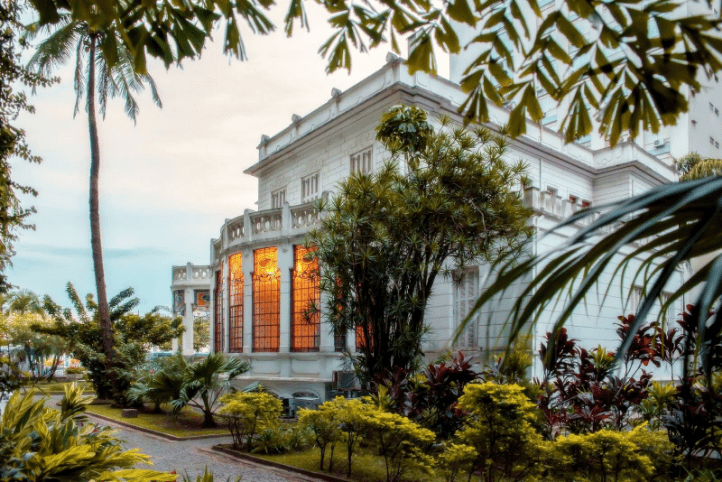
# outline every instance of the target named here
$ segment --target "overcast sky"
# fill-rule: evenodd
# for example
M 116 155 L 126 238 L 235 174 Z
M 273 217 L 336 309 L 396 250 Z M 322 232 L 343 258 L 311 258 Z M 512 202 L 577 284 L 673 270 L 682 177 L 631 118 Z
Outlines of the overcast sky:
M 224 220 L 241 214 L 245 208 L 255 209 L 257 180 L 242 171 L 257 161 L 261 134 L 272 135 L 289 125 L 293 114 L 305 115 L 329 99 L 333 87 L 345 90 L 382 66 L 389 47 L 385 44 L 368 54 L 354 54 L 352 72 L 341 71 L 327 76 L 324 61 L 316 52 L 329 33 L 324 12 L 314 3 L 308 2 L 312 33 L 299 30 L 288 40 L 282 30 L 283 4 L 271 14 L 279 30 L 266 38 L 244 31 L 244 39 L 250 60 L 242 62 L 222 56 L 220 41 L 208 46 L 201 59 L 167 71 L 159 62 L 148 67 L 157 84 L 164 107 L 158 110 L 146 92 L 140 96 L 141 111 L 136 125 L 124 115 L 122 102 L 116 100 L 109 107 L 106 119 L 99 123 L 101 154 L 100 202 L 106 281 L 110 297 L 131 285 L 141 301 L 140 312 L 170 303 L 171 266 L 187 263 L 209 264 L 209 240 L 218 236 Z M 83 110 L 73 119 L 74 98 L 71 64 L 56 72 L 62 82 L 31 97 L 37 113 L 19 118 L 32 151 L 43 158 L 41 166 L 15 162 L 13 176 L 20 182 L 39 190 L 38 198 L 23 198 L 24 205 L 34 205 L 38 212 L 31 219 L 37 230 L 21 233 L 9 277 L 12 284 L 51 296 L 62 305 L 69 304 L 64 292 L 66 282 L 71 281 L 82 295 L 95 292 L 90 245 L 88 202 L 89 156 L 87 117 Z

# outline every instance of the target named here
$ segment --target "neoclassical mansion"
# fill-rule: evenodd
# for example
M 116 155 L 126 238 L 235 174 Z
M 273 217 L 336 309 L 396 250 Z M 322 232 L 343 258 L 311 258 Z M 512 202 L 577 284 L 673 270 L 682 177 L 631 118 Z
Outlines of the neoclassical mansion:
M 457 110 L 466 97 L 457 84 L 462 56 L 452 58 L 452 80 L 421 73 L 409 75 L 402 59 L 390 53 L 381 69 L 343 93 L 334 88 L 328 101 L 306 116 L 293 116 L 289 126 L 274 136 L 261 136 L 258 161 L 244 171 L 258 179 L 258 210 L 247 209 L 226 221 L 210 244 L 210 265 L 173 266 L 172 290 L 176 312 L 183 315 L 189 328 L 196 307 L 208 305 L 211 316 L 211 349 L 250 360 L 253 369 L 235 382 L 239 389 L 258 381 L 294 406 L 314 404 L 331 396 L 335 390 L 353 389 L 353 381 L 342 351 L 357 349 L 354 333 L 335 338 L 322 313 L 308 314 L 309 303 L 325 306 L 316 278 L 308 274 L 318 267 L 304 260 L 306 234 L 319 223 L 315 202 L 323 196 L 333 196 L 339 182 L 354 172 L 372 172 L 385 160 L 386 152 L 375 139 L 375 130 L 383 113 L 396 104 L 416 105 L 428 111 L 431 120 L 445 114 L 460 121 Z M 611 147 L 598 135 L 565 145 L 557 130 L 556 112 L 549 108 L 541 125 L 528 121 L 527 134 L 511 142 L 507 157 L 525 162 L 533 185 L 522 193 L 525 203 L 534 210 L 533 224 L 537 233 L 529 249 L 537 254 L 560 244 L 576 227 L 552 236 L 543 236 L 554 225 L 582 207 L 592 207 L 638 194 L 653 186 L 676 180 L 672 159 L 693 150 L 719 157 L 714 142 L 706 143 L 706 131 L 722 132 L 714 88 L 696 95 L 679 125 Z M 492 352 L 503 344 L 504 299 L 494 307 L 494 312 L 481 313 L 456 346 L 449 343 L 453 332 L 478 297 L 484 265 L 456 273 L 455 279 L 438 279 L 425 316 L 430 329 L 423 348 L 430 361 L 450 351 L 461 350 L 470 355 Z M 569 326 L 571 333 L 589 347 L 614 345 L 616 316 L 634 311 L 642 280 L 607 278 L 612 285 L 603 307 L 591 296 Z M 509 111 L 491 106 L 492 126 L 505 124 Z M 537 348 L 549 325 L 542 323 L 535 328 L 533 346 Z M 186 329 L 183 342 L 185 353 L 191 354 L 192 329 Z M 632 293 L 631 300 L 621 295 L 620 285 Z M 678 271 L 679 282 L 687 274 Z

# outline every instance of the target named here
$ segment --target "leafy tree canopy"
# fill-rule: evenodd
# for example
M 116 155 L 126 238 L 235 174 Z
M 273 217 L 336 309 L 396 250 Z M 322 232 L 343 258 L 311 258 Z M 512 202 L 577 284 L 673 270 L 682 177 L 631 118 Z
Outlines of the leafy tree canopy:
M 461 85 L 470 94 L 461 109 L 467 121 L 490 121 L 488 103 L 499 105 L 513 100 L 509 135 L 516 136 L 524 133 L 526 116 L 538 121 L 544 116 L 536 95 L 537 86 L 568 106 L 561 125 L 568 143 L 593 131 L 592 114 L 598 113 L 599 129 L 614 145 L 625 131 L 635 137 L 644 129 L 656 132 L 661 125 L 672 125 L 689 106 L 681 88 L 687 86 L 699 92 L 701 78 L 714 76 L 721 68 L 722 40 L 717 33 L 722 21 L 718 16 L 691 15 L 681 11 L 673 0 L 638 1 L 566 0 L 560 10 L 541 9 L 539 0 L 456 0 L 437 4 L 424 0 L 377 0 L 359 3 L 342 0 L 324 1 L 333 33 L 318 51 L 328 59 L 327 70 L 350 69 L 352 49 L 363 51 L 389 42 L 392 49 L 399 53 L 398 35 L 415 34 L 409 59 L 410 71 L 436 71 L 435 49 L 458 54 L 463 47 L 477 48 L 480 53 L 466 69 Z M 112 25 L 133 54 L 136 72 L 146 74 L 146 56 L 161 58 L 167 66 L 199 55 L 217 22 L 225 23 L 223 51 L 242 60 L 247 56 L 241 34 L 241 21 L 254 33 L 267 34 L 275 28 L 265 13 L 274 5 L 273 0 L 208 0 L 192 2 L 129 0 L 30 0 L 40 15 L 40 24 L 59 22 L 62 12 L 71 12 L 73 19 L 86 21 L 92 30 L 103 30 Z M 308 29 L 304 0 L 289 0 L 284 31 L 290 36 L 297 22 Z M 459 24 L 476 29 L 475 37 L 464 46 L 457 33 Z M 117 40 L 110 37 L 101 47 L 111 64 Z M 593 23 L 594 29 L 587 29 L 577 18 Z
M 517 187 L 526 185 L 523 163 L 507 164 L 504 160 L 505 140 L 482 129 L 466 130 L 452 125 L 448 119 L 441 119 L 441 128 L 437 131 L 426 121 L 426 112 L 415 107 L 396 106 L 382 118 L 377 137 L 391 153 L 391 159 L 374 174 L 355 174 L 340 184 L 339 192 L 331 202 L 320 206 L 325 213 L 321 228 L 310 235 L 323 269 L 321 286 L 329 295 L 328 312 L 336 334 L 356 332 L 361 339 L 361 356 L 357 359 L 359 371 L 368 379 L 396 366 L 411 368 L 421 356 L 421 339 L 425 329 L 424 321 L 425 309 L 437 277 L 450 275 L 455 268 L 517 252 L 532 232 L 527 222 L 531 212 L 523 204 Z
M 34 88 L 50 85 L 53 81 L 32 73 L 25 69 L 20 62 L 20 55 L 26 44 L 19 37 L 23 29 L 19 19 L 23 8 L 16 0 L 4 0 L 0 5 L 0 220 L 0 293 L 6 293 L 11 287 L 4 273 L 14 253 L 13 244 L 17 239 L 18 230 L 33 229 L 33 225 L 28 223 L 28 217 L 35 212 L 34 208 L 22 207 L 17 193 L 37 195 L 36 191 L 31 187 L 19 184 L 12 179 L 12 168 L 10 159 L 16 157 L 31 163 L 39 163 L 41 159 L 31 153 L 25 141 L 25 132 L 12 124 L 21 112 L 34 112 L 33 106 L 28 105 L 25 93 L 17 91 L 18 85 Z
M 148 313 L 142 316 L 131 312 L 139 303 L 138 298 L 131 298 L 134 292 L 132 288 L 126 289 L 111 299 L 109 303 L 111 320 L 113 324 L 114 342 L 117 349 L 118 361 L 109 369 L 106 364 L 106 356 L 103 351 L 101 328 L 98 322 L 98 306 L 93 296 L 88 294 L 83 304 L 72 284 L 68 282 L 67 293 L 76 312 L 69 308 L 63 308 L 46 295 L 44 299 L 45 309 L 55 322 L 52 327 L 32 326 L 35 330 L 59 336 L 67 340 L 69 349 L 89 371 L 89 376 L 99 397 L 113 397 L 122 404 L 127 404 L 126 393 L 134 379 L 134 371 L 145 362 L 145 356 L 151 345 L 160 345 L 168 342 L 182 333 L 183 329 L 180 319 L 173 320 L 156 312 Z M 113 377 L 109 377 L 109 370 L 114 370 Z M 116 383 L 109 383 L 114 379 Z

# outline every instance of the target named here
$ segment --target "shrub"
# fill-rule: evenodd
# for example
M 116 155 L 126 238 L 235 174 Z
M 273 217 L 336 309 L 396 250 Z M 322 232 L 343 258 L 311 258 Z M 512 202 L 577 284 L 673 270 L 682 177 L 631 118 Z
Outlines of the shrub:
M 309 430 L 313 435 L 315 443 L 319 448 L 320 454 L 319 470 L 324 471 L 324 461 L 327 448 L 330 445 L 331 450 L 328 471 L 331 472 L 333 468 L 333 453 L 337 442 L 341 441 L 342 437 L 342 432 L 340 429 L 340 420 L 333 404 L 327 401 L 316 410 L 301 409 L 298 413 L 298 426 Z
M 437 457 L 437 466 L 440 468 L 446 482 L 454 482 L 458 474 L 465 469 L 470 474 L 474 463 L 478 457 L 478 452 L 472 447 L 468 445 L 451 443 L 445 446 L 444 451 Z
M 630 433 L 602 429 L 591 434 L 562 436 L 553 444 L 555 457 L 551 460 L 556 460 L 552 478 L 556 480 L 574 481 L 579 480 L 581 475 L 585 480 L 603 482 L 623 480 L 631 482 L 636 481 L 648 481 L 654 472 L 654 468 L 649 457 L 639 452 L 637 445 L 630 438 Z M 639 438 L 644 436 L 638 433 Z
M 66 374 L 71 375 L 83 374 L 88 373 L 86 369 L 82 367 L 68 367 L 65 371 Z
M 85 406 L 92 398 L 83 396 L 82 390 L 74 385 L 66 388 L 66 393 L 61 403 L 61 411 L 45 408 L 45 399 L 34 401 L 32 393 L 28 393 L 23 396 L 16 392 L 9 400 L 0 421 L 0 480 L 11 480 L 35 482 L 64 480 L 148 482 L 171 482 L 176 480 L 176 475 L 144 469 L 134 469 L 135 464 L 149 463 L 149 458 L 134 449 L 124 451 L 119 441 L 108 428 L 98 428 L 91 424 L 84 423 Z
M 267 393 L 253 393 L 238 392 L 222 396 L 219 401 L 223 404 L 219 412 L 227 418 L 233 441 L 234 448 L 244 448 L 248 452 L 252 451 L 253 440 L 256 434 L 269 430 L 277 429 L 279 424 L 279 418 L 282 412 L 282 404 L 279 399 Z
M 400 415 L 383 411 L 376 408 L 366 413 L 362 422 L 368 435 L 368 439 L 376 442 L 380 455 L 384 457 L 387 482 L 396 482 L 400 480 L 404 473 L 411 469 L 416 469 L 428 473 L 432 472 L 433 461 L 424 452 L 421 448 L 430 446 L 435 440 L 434 432 L 421 427 L 407 418 Z
M 457 433 L 458 438 L 465 444 L 474 447 L 478 453 L 475 465 L 479 468 L 487 481 L 499 480 L 498 477 L 529 477 L 533 471 L 542 469 L 536 462 L 542 445 L 542 436 L 533 429 L 538 417 L 536 407 L 524 394 L 524 387 L 514 384 L 501 385 L 491 382 L 467 384 L 464 394 L 459 398 L 459 407 L 467 412 L 464 428 Z

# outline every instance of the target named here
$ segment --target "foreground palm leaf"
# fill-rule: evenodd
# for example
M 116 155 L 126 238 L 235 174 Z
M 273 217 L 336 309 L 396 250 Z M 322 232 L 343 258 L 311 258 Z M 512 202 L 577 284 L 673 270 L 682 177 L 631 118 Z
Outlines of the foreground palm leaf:
M 539 273 L 518 292 L 508 320 L 512 341 L 524 330 L 530 330 L 539 319 L 543 310 L 556 304 L 563 306 L 554 326 L 555 332 L 569 321 L 573 312 L 594 289 L 607 294 L 610 288 L 602 284 L 600 276 L 606 268 L 614 268 L 613 277 L 622 275 L 629 269 L 645 287 L 634 323 L 617 352 L 617 358 L 622 357 L 632 342 L 632 337 L 643 323 L 671 280 L 674 271 L 683 264 L 693 260 L 701 264 L 695 273 L 663 303 L 661 313 L 695 287 L 701 287 L 692 314 L 692 322 L 697 326 L 698 340 L 686 340 L 687 345 L 699 347 L 700 360 L 707 376 L 711 373 L 709 347 L 722 333 L 722 309 L 710 317 L 708 313 L 715 309 L 722 294 L 722 254 L 718 252 L 722 244 L 722 177 L 714 177 L 699 180 L 660 186 L 641 195 L 601 207 L 602 215 L 590 210 L 580 211 L 554 228 L 550 233 L 556 233 L 586 217 L 591 224 L 581 229 L 559 248 L 539 256 L 533 256 L 521 262 L 502 260 L 494 264 L 499 276 L 482 295 L 455 334 L 456 339 L 481 307 L 526 280 L 535 269 Z M 549 353 L 557 351 L 552 337 Z

